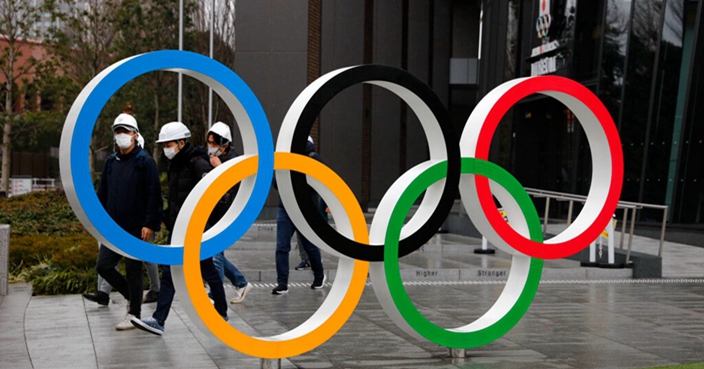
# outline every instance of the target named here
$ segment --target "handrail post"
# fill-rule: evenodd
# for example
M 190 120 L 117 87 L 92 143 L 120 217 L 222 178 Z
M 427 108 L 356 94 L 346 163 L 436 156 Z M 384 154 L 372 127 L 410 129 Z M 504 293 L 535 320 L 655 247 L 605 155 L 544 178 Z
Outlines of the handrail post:
M 625 265 L 626 264 L 627 266 L 630 262 L 630 257 L 632 246 L 632 240 L 634 231 L 634 227 L 636 212 L 636 208 L 634 208 L 631 217 L 631 222 L 629 235 L 628 248 Z
M 668 214 L 668 207 L 664 208 L 662 224 L 661 228 L 661 232 L 659 248 L 658 257 L 662 257 L 663 246 L 665 234 L 667 216 Z
M 570 200 L 569 202 L 567 220 L 567 226 L 571 225 L 571 221 L 573 209 L 573 200 Z
M 543 233 L 546 234 L 547 234 L 548 215 L 549 208 L 550 198 L 549 196 L 546 196 L 546 200 L 545 211 L 544 220 Z
M 624 211 L 622 225 L 620 241 L 620 245 L 619 249 L 621 250 L 623 249 L 624 241 L 626 226 L 628 218 L 627 219 L 629 209 L 625 206 Z

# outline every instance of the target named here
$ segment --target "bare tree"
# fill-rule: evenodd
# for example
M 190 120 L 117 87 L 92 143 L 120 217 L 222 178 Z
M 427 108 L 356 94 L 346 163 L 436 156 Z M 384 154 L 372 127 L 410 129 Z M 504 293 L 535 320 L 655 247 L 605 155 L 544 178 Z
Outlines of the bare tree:
M 47 44 L 60 66 L 60 70 L 80 86 L 84 86 L 101 71 L 111 64 L 111 49 L 115 38 L 116 32 L 112 22 L 114 7 L 113 2 L 104 0 L 61 0 L 56 2 L 47 1 L 47 5 L 55 9 L 64 8 L 63 12 L 55 10 L 54 15 L 55 26 L 49 29 Z M 102 151 L 112 145 L 112 136 L 103 134 L 103 122 L 97 121 L 95 131 L 99 134 L 93 134 L 91 139 L 89 159 L 89 167 L 92 171 L 96 152 Z
M 118 36 L 116 42 L 116 53 L 120 58 L 162 49 L 178 49 L 179 2 L 175 0 L 122 0 L 120 5 L 117 17 Z M 142 82 L 142 101 L 135 101 L 136 108 L 146 111 L 146 101 L 153 101 L 153 134 L 157 134 L 164 116 L 168 117 L 177 110 L 170 107 L 176 99 L 175 87 L 177 78 L 173 72 L 152 72 L 139 77 L 138 83 Z M 190 25 L 191 19 L 187 16 L 194 5 L 194 1 L 186 0 L 184 5 L 185 9 L 184 23 L 187 30 Z M 160 145 L 154 145 L 153 150 L 153 158 L 158 163 L 161 153 Z
M 20 80 L 32 74 L 39 60 L 31 55 L 37 42 L 29 40 L 33 26 L 40 19 L 41 9 L 24 0 L 0 0 L 0 35 L 3 45 L 0 54 L 0 74 L 5 80 L 3 92 L 5 96 L 3 120 L 4 124 L 2 146 L 2 173 L 0 190 L 8 194 L 11 157 L 11 135 L 13 122 L 16 118 L 16 110 L 20 108 L 14 104 L 14 97 L 18 94 L 16 88 Z M 24 58 L 24 63 L 19 62 Z

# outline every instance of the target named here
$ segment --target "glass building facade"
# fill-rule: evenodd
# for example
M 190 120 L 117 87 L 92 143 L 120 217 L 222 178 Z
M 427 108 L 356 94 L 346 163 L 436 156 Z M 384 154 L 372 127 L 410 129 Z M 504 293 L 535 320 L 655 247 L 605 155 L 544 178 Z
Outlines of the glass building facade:
M 292 101 L 311 80 L 338 68 L 361 64 L 382 64 L 404 69 L 429 85 L 448 108 L 457 132 L 461 132 L 476 103 L 491 90 L 508 80 L 526 76 L 552 74 L 574 79 L 594 92 L 609 110 L 620 132 L 626 166 L 621 200 L 669 206 L 668 223 L 704 227 L 704 165 L 699 162 L 704 153 L 704 99 L 700 87 L 704 82 L 704 0 L 393 0 L 375 1 L 329 0 L 291 0 L 272 7 L 266 2 L 238 2 L 236 72 L 251 84 L 263 104 L 275 133 Z M 353 86 L 327 105 L 311 133 L 324 160 L 345 179 L 363 204 L 374 206 L 400 174 L 428 158 L 427 138 L 415 114 L 397 97 L 378 87 Z M 588 141 L 571 111 L 553 99 L 539 94 L 522 100 L 507 113 L 493 138 L 490 159 L 510 171 L 526 187 L 587 195 L 590 184 L 592 163 Z M 659 225 L 663 211 L 643 209 L 637 213 L 637 221 Z M 551 202 L 552 206 L 566 214 L 567 204 Z
M 481 59 L 479 89 L 484 93 L 504 81 L 519 77 L 550 74 L 564 76 L 578 81 L 597 94 L 611 113 L 621 135 L 625 167 L 622 200 L 669 205 L 668 221 L 672 224 L 704 224 L 704 98 L 702 89 L 704 81 L 704 25 L 702 19 L 704 2 L 685 0 L 543 0 L 520 1 L 507 0 L 484 4 L 484 32 L 505 32 L 505 60 L 501 63 L 488 59 Z M 505 118 L 505 125 L 494 138 L 493 160 L 510 170 L 525 186 L 586 195 L 590 184 L 592 163 L 588 144 L 579 123 L 568 109 L 549 97 L 533 96 L 518 103 Z M 646 210 L 639 211 L 639 221 L 660 222 L 663 212 Z M 502 68 L 503 80 L 482 79 L 481 75 L 497 75 L 495 68 Z M 483 50 L 497 45 L 482 45 Z

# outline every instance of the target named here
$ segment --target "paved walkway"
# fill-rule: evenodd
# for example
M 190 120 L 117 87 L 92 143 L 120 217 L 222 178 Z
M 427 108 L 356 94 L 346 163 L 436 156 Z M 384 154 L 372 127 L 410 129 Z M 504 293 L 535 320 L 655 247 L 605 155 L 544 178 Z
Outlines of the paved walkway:
M 446 348 L 411 338 L 399 330 L 384 313 L 369 284 L 349 321 L 331 340 L 309 353 L 281 361 L 284 368 L 631 368 L 704 361 L 704 249 L 666 242 L 663 258 L 663 279 L 632 280 L 628 269 L 616 270 L 580 268 L 577 262 L 567 260 L 549 261 L 538 293 L 526 316 L 508 334 L 491 344 L 467 351 L 467 358 L 451 359 Z M 114 292 L 108 308 L 83 300 L 79 295 L 31 297 L 30 285 L 15 284 L 10 286 L 10 294 L 0 299 L 0 368 L 122 368 L 126 367 L 171 368 L 259 368 L 260 360 L 247 357 L 200 332 L 177 303 L 173 305 L 164 336 L 158 337 L 137 330 L 118 332 L 112 327 L 124 317 L 126 301 Z M 435 323 L 448 327 L 465 324 L 477 318 L 495 302 L 503 287 L 502 274 L 510 265 L 509 256 L 502 253 L 491 256 L 476 255 L 470 251 L 479 246 L 480 240 L 452 235 L 439 235 L 420 250 L 400 260 L 407 291 L 418 308 Z M 291 271 L 292 281 L 289 295 L 273 296 L 269 292 L 275 281 L 272 232 L 267 225 L 252 229 L 242 241 L 227 251 L 227 256 L 239 266 L 255 286 L 242 305 L 230 305 L 230 324 L 249 334 L 270 335 L 284 332 L 305 321 L 324 300 L 330 289 L 312 290 L 308 287 L 312 277 L 309 271 Z M 657 240 L 635 237 L 633 250 L 652 253 L 657 251 Z M 334 278 L 335 259 L 326 255 L 324 261 L 329 277 Z M 142 316 L 150 316 L 155 304 L 146 304 Z M 231 296 L 235 291 L 228 286 L 226 292 Z M 293 251 L 292 267 L 297 260 Z

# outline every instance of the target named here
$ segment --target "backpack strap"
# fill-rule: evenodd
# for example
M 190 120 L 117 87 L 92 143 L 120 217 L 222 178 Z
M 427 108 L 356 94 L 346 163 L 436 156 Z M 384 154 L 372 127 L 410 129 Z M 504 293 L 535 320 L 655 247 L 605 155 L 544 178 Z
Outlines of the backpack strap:
M 140 169 L 146 168 L 145 167 L 145 162 L 146 158 L 148 155 L 144 150 L 140 150 L 137 154 L 135 158 L 136 162 L 136 167 Z

